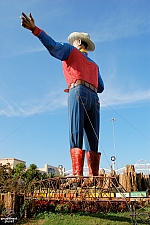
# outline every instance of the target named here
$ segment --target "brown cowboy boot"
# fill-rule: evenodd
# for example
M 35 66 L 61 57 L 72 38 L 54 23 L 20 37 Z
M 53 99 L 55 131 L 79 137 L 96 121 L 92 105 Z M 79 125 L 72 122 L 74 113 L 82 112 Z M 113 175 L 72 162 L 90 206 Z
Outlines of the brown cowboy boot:
M 98 153 L 94 151 L 88 151 L 87 153 L 86 151 L 86 156 L 89 172 L 89 176 L 98 176 L 99 169 L 100 159 L 101 153 Z
M 70 150 L 70 154 L 72 162 L 72 176 L 76 176 L 78 178 L 69 178 L 65 185 L 66 186 L 67 186 L 73 183 L 80 182 L 80 178 L 78 177 L 83 176 L 83 168 L 84 164 L 85 150 L 81 150 L 80 148 L 73 148 L 71 149 Z
M 81 148 L 73 148 L 70 150 L 70 154 L 72 161 L 72 175 L 75 176 L 83 176 L 83 171 L 84 161 L 85 151 L 80 149 Z
M 86 152 L 86 157 L 89 173 L 89 178 L 86 178 L 83 183 L 82 186 L 87 186 L 92 185 L 93 181 L 93 176 L 98 176 L 99 169 L 100 157 L 101 153 L 98 153 L 93 151 L 90 151 Z

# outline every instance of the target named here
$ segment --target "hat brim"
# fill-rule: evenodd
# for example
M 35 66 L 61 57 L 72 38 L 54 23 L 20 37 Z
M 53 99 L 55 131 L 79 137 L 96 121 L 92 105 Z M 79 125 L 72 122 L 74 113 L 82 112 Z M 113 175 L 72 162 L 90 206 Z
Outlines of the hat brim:
M 88 44 L 88 46 L 86 50 L 89 51 L 94 51 L 95 50 L 95 46 L 93 42 L 88 38 L 86 38 L 84 34 L 78 32 L 74 32 L 72 33 L 68 36 L 68 40 L 69 44 L 73 45 L 73 43 L 75 40 L 79 40 L 80 39 Z

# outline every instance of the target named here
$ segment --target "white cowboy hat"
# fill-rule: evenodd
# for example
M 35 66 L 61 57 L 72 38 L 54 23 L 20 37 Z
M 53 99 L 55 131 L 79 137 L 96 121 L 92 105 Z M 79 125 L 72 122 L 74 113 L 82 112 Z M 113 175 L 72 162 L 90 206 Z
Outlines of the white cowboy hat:
M 90 40 L 90 35 L 88 33 L 80 32 L 75 32 L 71 33 L 68 37 L 68 40 L 69 44 L 73 45 L 74 40 L 78 40 L 80 39 L 88 44 L 87 51 L 94 51 L 95 47 L 94 43 Z

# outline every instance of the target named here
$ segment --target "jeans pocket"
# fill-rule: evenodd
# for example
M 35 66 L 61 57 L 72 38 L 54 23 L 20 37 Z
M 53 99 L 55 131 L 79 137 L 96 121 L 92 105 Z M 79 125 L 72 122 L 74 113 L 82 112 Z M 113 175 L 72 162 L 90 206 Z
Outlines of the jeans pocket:
M 85 90 L 80 91 L 82 90 L 76 90 L 76 101 L 81 104 L 83 105 L 87 105 L 88 99 L 88 92 Z

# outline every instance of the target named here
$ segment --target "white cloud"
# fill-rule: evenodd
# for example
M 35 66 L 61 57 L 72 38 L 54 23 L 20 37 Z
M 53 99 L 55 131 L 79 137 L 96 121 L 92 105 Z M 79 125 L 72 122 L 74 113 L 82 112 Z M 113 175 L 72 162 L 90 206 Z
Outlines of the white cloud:
M 12 100 L 8 101 L 4 99 L 1 98 L 0 115 L 4 115 L 10 117 L 16 116 L 20 116 L 24 117 L 29 116 L 40 113 L 48 112 L 52 112 L 63 107 L 66 107 L 67 103 L 67 95 L 61 91 L 58 90 L 57 92 L 53 91 L 45 96 L 43 99 L 30 99 L 30 101 L 27 100 L 23 102 L 17 102 Z
M 36 99 L 30 100 L 30 102 L 27 101 L 18 103 L 10 102 L 3 100 L 3 105 L 1 105 L 0 110 L 0 115 L 4 115 L 9 117 L 18 116 L 26 117 L 27 116 L 31 116 L 36 114 L 50 112 L 54 112 L 58 110 L 60 110 L 60 108 L 67 107 L 67 94 L 61 91 L 59 92 L 53 92 L 49 94 L 43 99 Z M 101 108 L 105 108 L 113 106 L 117 106 L 121 108 L 125 106 L 129 107 L 133 106 L 133 102 L 135 104 L 140 104 L 144 102 L 146 102 L 150 100 L 150 90 L 138 91 L 126 93 L 119 90 L 113 89 L 107 89 L 103 94 L 99 94 L 99 96 L 101 100 Z
M 102 108 L 106 108 L 108 106 L 119 106 L 120 108 L 125 106 L 130 107 L 132 103 L 133 104 L 140 104 L 144 102 L 150 101 L 150 88 L 149 90 L 137 91 L 139 90 L 132 92 L 125 93 L 127 92 L 122 92 L 119 90 L 112 89 L 108 89 L 104 94 L 100 95 L 101 102 L 101 106 Z

